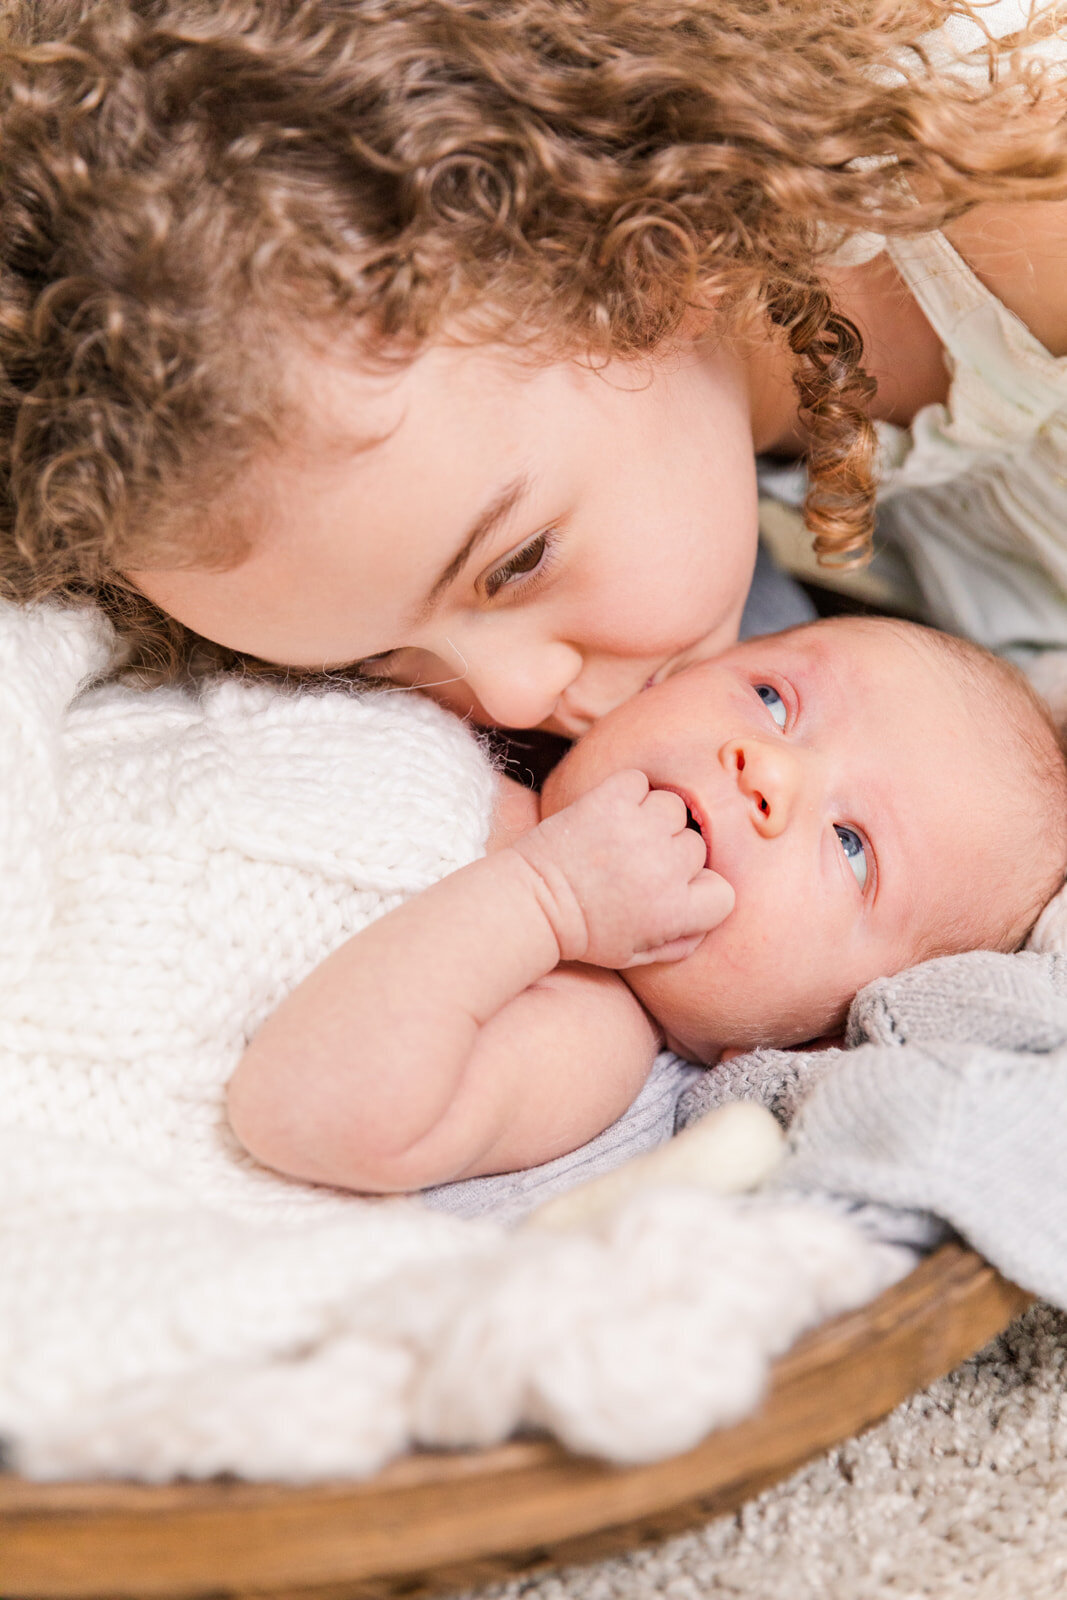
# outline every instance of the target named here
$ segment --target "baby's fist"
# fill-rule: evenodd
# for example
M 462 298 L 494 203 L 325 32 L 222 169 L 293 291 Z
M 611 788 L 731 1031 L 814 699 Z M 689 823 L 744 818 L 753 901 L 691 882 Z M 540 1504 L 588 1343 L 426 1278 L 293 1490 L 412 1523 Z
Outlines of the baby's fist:
M 628 770 L 616 773 L 524 836 L 514 847 L 532 870 L 534 891 L 556 937 L 561 958 L 620 969 L 657 960 L 676 960 L 692 953 L 708 930 L 718 925 L 733 910 L 733 888 L 705 866 L 706 846 L 700 834 L 688 828 L 686 804 L 672 791 L 651 789 L 643 772 Z

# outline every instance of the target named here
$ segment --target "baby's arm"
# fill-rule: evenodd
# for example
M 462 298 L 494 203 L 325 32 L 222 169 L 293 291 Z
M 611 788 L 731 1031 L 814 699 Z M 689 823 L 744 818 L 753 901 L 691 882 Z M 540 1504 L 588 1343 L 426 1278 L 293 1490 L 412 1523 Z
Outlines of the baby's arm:
M 640 1089 L 659 1040 L 656 1028 L 613 972 L 558 966 L 574 959 L 610 968 L 687 954 L 732 908 L 732 891 L 703 865 L 704 843 L 685 826 L 685 806 L 674 794 L 651 792 L 641 773 L 619 773 L 509 847 L 461 870 L 358 933 L 311 974 L 261 1027 L 232 1078 L 228 1103 L 236 1135 L 258 1159 L 296 1177 L 362 1190 L 389 1192 L 542 1162 L 577 1146 L 618 1117 Z

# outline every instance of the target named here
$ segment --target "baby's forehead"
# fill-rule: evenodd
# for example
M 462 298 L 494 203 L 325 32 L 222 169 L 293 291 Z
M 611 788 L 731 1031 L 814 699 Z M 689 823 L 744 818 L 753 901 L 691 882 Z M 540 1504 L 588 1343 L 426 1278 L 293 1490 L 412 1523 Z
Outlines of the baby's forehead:
M 1033 762 L 1015 757 L 1044 736 L 1041 713 L 1014 668 L 972 645 L 920 625 L 886 618 L 842 617 L 823 619 L 763 640 L 746 641 L 749 670 L 761 660 L 788 678 L 794 673 L 801 702 L 818 709 L 822 738 L 860 757 L 865 768 L 883 771 L 895 792 L 903 778 L 930 802 L 945 779 L 980 785 L 982 802 L 995 800 L 998 813 L 1023 805 L 1032 793 Z
M 950 653 L 953 640 L 933 629 L 901 619 L 881 616 L 836 615 L 818 618 L 772 634 L 758 636 L 742 641 L 736 648 L 747 652 L 768 649 L 805 658 L 847 659 L 860 649 L 867 653 L 912 656 L 919 662 L 926 662 L 931 670 L 958 671 Z
M 762 653 L 781 667 L 791 663 L 825 669 L 837 683 L 852 681 L 868 692 L 889 697 L 910 695 L 924 681 L 943 689 L 951 687 L 962 695 L 977 693 L 982 698 L 983 716 L 1011 725 L 1025 706 L 1025 690 L 1008 689 L 1006 679 L 1014 670 L 978 647 L 932 628 L 894 617 L 835 616 L 816 620 L 773 635 L 747 640 L 737 647 L 750 659 Z M 940 702 L 934 700 L 927 709 L 934 709 Z
M 949 653 L 938 648 L 933 631 L 888 618 L 845 616 L 818 619 L 778 633 L 751 638 L 733 647 L 735 660 L 749 668 L 763 662 L 787 673 L 791 667 L 817 673 L 836 686 L 852 684 L 869 691 L 895 693 L 899 672 L 913 684 L 917 676 L 944 683 L 964 681 L 960 666 Z
M 779 673 L 796 684 L 801 701 L 820 708 L 830 727 L 829 736 L 869 739 L 870 754 L 888 763 L 908 753 L 935 768 L 941 760 L 961 764 L 977 779 L 998 772 L 1004 781 L 1003 803 L 1021 803 L 1033 791 L 1035 767 L 1043 771 L 1056 741 L 1041 703 L 1018 668 L 971 643 L 927 626 L 893 618 L 843 616 L 820 619 L 777 634 L 751 638 L 735 646 L 730 661 L 748 676 Z

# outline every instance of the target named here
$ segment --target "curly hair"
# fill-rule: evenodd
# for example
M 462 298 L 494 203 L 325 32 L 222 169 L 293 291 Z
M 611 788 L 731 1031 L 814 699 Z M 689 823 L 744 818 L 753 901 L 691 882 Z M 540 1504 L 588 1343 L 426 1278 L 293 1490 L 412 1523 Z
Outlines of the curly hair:
M 134 657 L 167 670 L 188 656 L 192 639 L 122 580 L 124 567 L 234 561 L 240 554 L 238 487 L 254 455 L 285 430 L 288 402 L 276 352 L 286 343 L 344 335 L 365 355 L 407 359 L 433 339 L 510 342 L 538 360 L 637 358 L 679 335 L 694 307 L 769 322 L 788 343 L 810 447 L 809 524 L 824 560 L 862 559 L 873 523 L 873 439 L 859 334 L 835 308 L 819 264 L 852 231 L 924 231 L 984 200 L 1051 198 L 1067 185 L 1067 134 L 1062 117 L 1040 114 L 1058 90 L 1022 54 L 990 44 L 987 84 L 939 73 L 920 41 L 958 5 L 939 0 L 453 0 L 10 0 L 0 42 L 0 593 L 20 601 L 52 594 L 102 601 L 134 643 Z

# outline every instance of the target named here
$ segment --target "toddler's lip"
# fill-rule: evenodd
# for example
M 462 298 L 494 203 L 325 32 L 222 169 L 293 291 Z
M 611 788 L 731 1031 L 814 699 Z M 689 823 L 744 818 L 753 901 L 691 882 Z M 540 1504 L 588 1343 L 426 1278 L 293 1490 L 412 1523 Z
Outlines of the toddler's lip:
M 664 681 L 670 674 L 672 662 L 668 660 L 655 670 L 647 679 L 643 687 L 647 689 L 655 687 Z
M 671 675 L 674 664 L 674 658 L 668 658 L 659 665 L 648 677 L 644 685 L 645 689 L 656 687 L 664 681 Z

